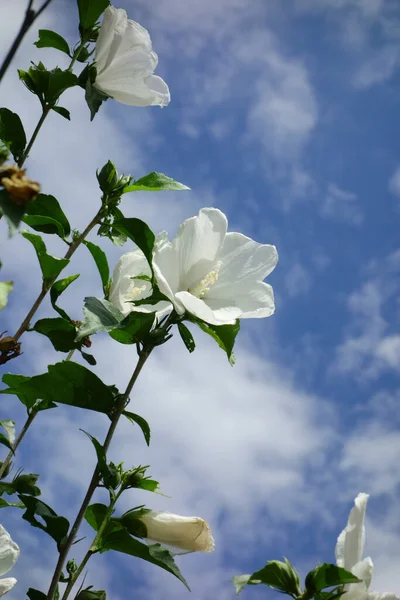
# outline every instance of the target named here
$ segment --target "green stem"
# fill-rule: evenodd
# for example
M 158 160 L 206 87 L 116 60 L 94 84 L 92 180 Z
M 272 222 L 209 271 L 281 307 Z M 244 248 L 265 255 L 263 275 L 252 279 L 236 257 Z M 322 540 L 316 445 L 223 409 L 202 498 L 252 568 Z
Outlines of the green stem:
M 23 39 L 25 35 L 33 23 L 48 6 L 52 0 L 46 0 L 40 9 L 35 12 L 32 8 L 33 0 L 28 0 L 28 5 L 25 12 L 25 16 L 19 31 L 6 56 L 0 68 L 0 81 L 2 80 Z
M 70 577 L 70 579 L 62 597 L 62 600 L 67 600 L 70 593 L 77 580 L 86 566 L 91 557 L 97 552 L 97 545 L 101 539 L 103 533 L 106 528 L 120 494 L 119 492 L 111 503 L 104 518 L 98 531 L 90 547 L 81 562 L 76 571 Z
M 56 277 L 51 280 L 42 284 L 42 289 L 40 293 L 15 334 L 13 337 L 16 342 L 29 327 L 31 319 L 35 314 L 41 304 L 41 303 L 56 280 Z M 95 216 L 80 235 L 72 242 L 64 256 L 65 259 L 70 259 L 76 250 L 94 227 L 100 222 L 103 212 L 103 208 L 101 207 Z
M 10 451 L 4 461 L 0 468 L 0 480 L 4 474 L 14 455 L 17 449 L 24 438 L 28 430 L 39 411 L 33 411 L 29 413 L 27 419 L 22 428 L 20 433 L 16 439 Z M 71 360 L 73 354 L 76 349 L 72 349 L 69 353 L 66 359 L 67 361 Z
M 52 104 L 44 104 L 42 110 L 42 114 L 40 118 L 29 142 L 18 164 L 19 167 L 21 168 L 25 162 L 40 130 L 43 124 L 49 113 L 53 109 L 54 103 Z M 78 47 L 74 53 L 69 66 L 67 70 L 72 72 L 73 67 L 75 63 L 78 58 L 81 51 L 86 43 L 87 39 L 82 39 Z
M 91 480 L 75 521 L 72 526 L 69 534 L 60 551 L 60 555 L 57 563 L 47 595 L 47 600 L 53 600 L 62 571 L 63 567 L 76 536 L 83 521 L 87 509 L 91 501 L 93 495 L 100 481 L 100 474 L 96 464 Z M 129 399 L 130 394 L 144 365 L 155 346 L 151 343 L 146 347 L 144 347 L 140 354 L 136 367 L 128 384 L 124 394 L 120 396 L 115 408 L 115 412 L 113 417 L 103 445 L 105 455 L 107 452 L 123 411 Z M 65 592 L 62 600 L 66 600 L 67 596 Z M 90 559 L 91 553 L 86 561 Z

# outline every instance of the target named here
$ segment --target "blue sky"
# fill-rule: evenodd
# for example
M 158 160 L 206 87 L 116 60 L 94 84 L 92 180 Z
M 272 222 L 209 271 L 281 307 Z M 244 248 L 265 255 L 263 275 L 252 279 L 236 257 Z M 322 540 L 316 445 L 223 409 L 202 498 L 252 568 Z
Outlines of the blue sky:
M 397 0 L 155 0 L 151 2 L 125 0 L 118 4 L 149 30 L 159 59 L 158 73 L 170 85 L 172 101 L 168 108 L 134 109 L 108 100 L 92 124 L 80 90 L 68 91 L 63 104 L 72 112 L 71 124 L 51 114 L 27 164 L 29 175 L 60 200 L 73 226 L 82 229 L 97 209 L 95 170 L 111 158 L 120 170 L 138 177 L 157 169 L 192 187 L 192 192 L 124 197 L 123 213 L 145 219 L 156 232 L 166 228 L 173 235 L 180 223 L 204 206 L 218 206 L 228 215 L 230 228 L 277 247 L 281 261 L 269 280 L 276 294 L 276 314 L 267 320 L 243 322 L 233 370 L 217 347 L 196 332 L 197 350 L 190 356 L 177 338 L 156 353 L 141 379 L 134 398 L 135 410 L 151 422 L 154 440 L 148 451 L 136 429 L 122 425 L 111 455 L 127 464 L 152 463 L 151 473 L 171 499 L 131 494 L 121 501 L 124 511 L 140 501 L 155 509 L 202 516 L 212 524 L 217 546 L 215 554 L 183 556 L 177 560 L 192 589 L 191 599 L 234 598 L 231 576 L 259 569 L 267 560 L 289 557 L 303 574 L 319 561 L 333 561 L 334 544 L 357 492 L 369 492 L 367 550 L 375 564 L 372 589 L 400 593 L 400 523 L 398 508 L 400 438 L 398 409 L 400 356 L 399 297 L 400 144 L 398 135 L 400 40 L 400 9 Z M 107 425 L 100 416 L 83 414 L 61 407 L 40 416 L 15 463 L 41 475 L 43 500 L 71 519 L 84 493 L 84 482 L 93 468 L 93 453 L 80 427 L 101 438 Z M 87 583 L 109 591 L 109 598 L 185 598 L 189 593 L 171 576 L 125 556 L 96 556 L 87 576 Z M 3 223 L 1 253 L 4 279 L 14 279 L 16 285 L 0 328 L 15 331 L 37 293 L 38 268 L 28 242 L 17 236 L 9 242 Z M 44 590 L 54 561 L 52 542 L 26 524 L 11 510 L 2 512 L 2 521 L 23 549 L 14 573 L 20 582 L 8 598 L 19 598 L 29 584 Z M 135 357 L 133 352 L 98 334 L 92 342 L 98 372 L 108 384 L 126 385 Z M 67 271 L 82 275 L 63 297 L 64 305 L 78 320 L 85 295 L 101 295 L 100 281 L 84 248 Z M 43 372 L 47 364 L 61 359 L 41 336 L 27 333 L 22 357 L 8 364 L 9 370 L 31 374 Z M 40 110 L 11 69 L 1 91 L 1 104 L 17 111 L 31 132 Z M 73 44 L 77 19 L 74 2 L 56 0 L 39 25 L 59 31 Z M 19 52 L 14 67 L 26 68 L 31 60 L 43 60 L 48 67 L 65 64 L 61 55 L 32 47 L 36 34 L 32 31 Z M 0 23 L 0 48 L 3 53 L 18 26 L 25 4 L 16 0 Z M 13 397 L 2 396 L 4 417 L 23 423 L 24 414 Z M 252 588 L 242 592 L 248 597 L 275 596 L 271 590 Z M 102 240 L 112 265 L 123 251 Z M 64 252 L 60 244 L 47 240 L 54 255 Z M 38 316 L 50 316 L 51 308 L 45 303 Z

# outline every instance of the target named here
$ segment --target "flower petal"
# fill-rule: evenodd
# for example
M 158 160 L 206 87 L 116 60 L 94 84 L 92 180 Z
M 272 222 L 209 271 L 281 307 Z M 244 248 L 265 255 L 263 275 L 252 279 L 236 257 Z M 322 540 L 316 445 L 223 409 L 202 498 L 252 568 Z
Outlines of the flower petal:
M 126 76 L 121 76 L 117 79 L 113 79 L 110 81 L 107 75 L 108 71 L 96 79 L 94 86 L 114 99 L 124 104 L 140 107 L 153 106 L 159 106 L 164 107 L 168 105 L 170 101 L 170 94 L 167 84 L 160 78 L 155 76 L 140 75 L 135 74 Z M 158 90 L 162 88 L 161 92 Z
M 234 324 L 240 313 L 236 307 L 220 307 L 214 311 L 206 302 L 187 292 L 182 291 L 175 294 L 175 298 L 179 300 L 187 311 L 193 315 L 209 324 L 216 325 Z
M 204 300 L 213 311 L 216 318 L 219 318 L 219 309 L 232 310 L 232 315 L 234 314 L 233 309 L 236 308 L 237 314 L 235 318 L 262 318 L 271 316 L 275 310 L 273 289 L 270 285 L 263 282 L 252 283 L 251 287 L 243 290 L 239 293 L 233 294 L 231 299 L 221 298 L 218 297 L 214 298 L 214 286 L 210 288 L 210 293 Z
M 11 538 L 9 534 L 1 524 L 0 526 L 0 576 L 6 574 L 14 565 L 18 558 L 20 551 L 18 546 Z
M 95 59 L 98 72 L 100 72 L 105 69 L 110 60 L 112 60 L 114 53 L 111 54 L 110 51 L 114 41 L 114 36 L 115 32 L 120 37 L 125 30 L 127 23 L 127 12 L 123 9 L 117 9 L 112 6 L 105 8 L 103 20 L 96 43 L 95 54 Z
M 213 208 L 202 208 L 196 216 L 188 219 L 181 225 L 175 238 L 173 244 L 178 256 L 180 276 L 180 286 L 182 290 L 187 290 L 197 285 L 213 268 L 221 249 L 226 235 L 227 225 L 227 218 L 220 210 Z
M 139 250 L 135 250 L 121 256 L 116 265 L 113 274 L 109 295 L 109 301 L 125 315 L 133 311 L 134 307 L 130 301 L 136 299 L 138 300 L 151 295 L 152 288 L 150 282 L 132 279 L 134 276 L 141 275 L 151 276 L 151 272 L 147 261 L 143 253 Z M 134 287 L 137 294 L 134 296 Z
M 192 552 L 196 551 L 209 552 L 213 551 L 215 546 L 214 541 L 209 525 L 202 519 L 198 517 L 185 517 L 165 512 L 158 512 L 152 511 L 140 517 L 147 529 L 147 538 L 162 543 L 168 544 Z
M 3 578 L 5 579 L 0 579 L 0 597 L 2 596 L 12 589 L 17 582 L 18 581 L 14 578 Z
M 368 592 L 367 596 L 366 594 L 365 600 L 400 600 L 394 593 L 384 593 L 372 592 Z
M 243 294 L 248 287 L 253 286 L 255 281 L 261 281 L 272 272 L 278 261 L 278 255 L 275 246 L 271 245 L 259 244 L 250 238 L 239 233 L 228 233 L 225 238 L 224 244 L 218 258 L 221 263 L 218 279 L 212 288 L 212 298 L 233 298 L 239 294 Z
M 170 299 L 175 304 L 175 292 L 179 290 L 179 275 L 178 258 L 175 249 L 168 239 L 160 237 L 159 235 L 158 240 L 155 244 L 153 254 L 153 269 L 160 291 Z M 176 308 L 181 315 L 183 311 L 182 305 L 178 302 Z
M 354 565 L 351 570 L 352 573 L 365 584 L 368 589 L 371 582 L 373 571 L 373 563 L 371 558 L 367 557 Z M 350 584 L 353 585 L 361 585 L 359 584 Z
M 369 495 L 364 493 L 359 493 L 355 500 L 355 504 L 350 513 L 347 526 L 341 533 L 338 538 L 335 551 L 337 565 L 351 571 L 352 567 L 361 561 L 365 540 L 365 530 L 364 523 L 367 504 Z

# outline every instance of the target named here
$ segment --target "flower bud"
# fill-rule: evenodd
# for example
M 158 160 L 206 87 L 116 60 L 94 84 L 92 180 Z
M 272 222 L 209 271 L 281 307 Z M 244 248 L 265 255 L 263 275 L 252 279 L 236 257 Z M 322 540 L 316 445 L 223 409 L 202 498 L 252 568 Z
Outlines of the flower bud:
M 28 494 L 33 496 L 37 496 L 41 493 L 39 488 L 35 485 L 39 477 L 39 474 L 22 474 L 18 476 L 13 480 L 13 485 L 17 493 Z
M 69 575 L 71 575 L 75 573 L 77 569 L 77 567 L 76 563 L 74 559 L 71 559 L 67 562 L 66 569 Z
M 148 510 L 129 512 L 120 519 L 131 534 L 161 543 L 170 545 L 185 551 L 192 552 L 198 551 L 205 552 L 209 552 L 214 551 L 215 543 L 209 525 L 202 519 L 198 517 L 186 517 L 166 512 L 159 512 Z M 143 525 L 146 531 L 145 536 L 138 524 L 138 520 Z M 139 531 L 140 535 L 134 531 Z
M 117 466 L 111 461 L 108 466 L 108 471 L 103 477 L 103 481 L 105 486 L 114 490 L 118 488 L 121 482 L 121 468 Z

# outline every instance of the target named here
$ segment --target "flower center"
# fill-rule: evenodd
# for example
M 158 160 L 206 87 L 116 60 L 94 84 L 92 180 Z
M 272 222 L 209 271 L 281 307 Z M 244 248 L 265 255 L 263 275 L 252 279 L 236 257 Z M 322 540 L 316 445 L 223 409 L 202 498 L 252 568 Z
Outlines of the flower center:
M 209 272 L 199 283 L 192 287 L 187 290 L 194 296 L 201 299 L 207 296 L 211 288 L 216 282 L 218 279 L 221 266 L 221 261 L 218 261 L 215 266 L 215 269 Z
M 125 301 L 133 301 L 137 299 L 142 293 L 146 291 L 147 287 L 145 284 L 144 284 L 140 286 L 136 286 L 134 281 L 133 280 L 126 294 L 125 295 Z

